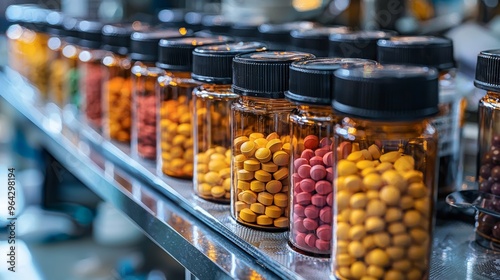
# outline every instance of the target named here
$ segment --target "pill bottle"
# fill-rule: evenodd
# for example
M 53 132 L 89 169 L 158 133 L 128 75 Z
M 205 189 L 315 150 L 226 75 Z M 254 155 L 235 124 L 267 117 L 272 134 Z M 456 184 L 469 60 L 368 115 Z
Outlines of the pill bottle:
M 438 101 L 438 72 L 433 68 L 387 64 L 383 66 L 366 66 L 362 68 L 340 69 L 335 72 L 335 96 L 332 109 L 343 119 L 334 129 L 333 150 L 337 153 L 334 157 L 333 227 L 332 244 L 332 278 L 343 279 L 359 279 L 366 276 L 376 279 L 428 279 L 433 227 L 434 210 L 438 141 L 437 132 L 430 120 L 439 112 Z
M 292 62 L 315 58 L 312 54 L 300 52 L 274 51 L 264 51 L 237 55 L 233 60 L 233 92 L 240 95 L 239 99 L 231 105 L 231 113 L 230 118 L 232 147 L 231 164 L 231 215 L 237 222 L 256 229 L 273 231 L 281 231 L 289 229 L 289 194 L 290 182 L 289 173 L 291 146 L 290 135 L 289 116 L 294 107 L 292 103 L 285 99 L 284 93 L 289 89 L 289 67 Z
M 143 32 L 151 28 L 149 25 L 138 21 L 131 23 L 125 23 L 107 24 L 103 26 L 102 31 L 103 50 L 108 51 L 102 60 L 103 70 L 103 83 L 102 87 L 103 101 L 102 107 L 103 113 L 103 132 L 106 138 L 114 140 L 119 142 L 130 143 L 131 135 L 132 113 L 131 73 L 132 61 L 128 55 L 130 48 L 130 37 L 133 32 Z
M 63 25 L 66 37 L 64 38 L 65 44 L 61 51 L 66 71 L 64 74 L 63 92 L 64 96 L 62 99 L 66 102 L 63 105 L 63 109 L 75 117 L 78 113 L 78 109 L 80 105 L 79 80 L 78 58 L 81 50 L 79 43 L 80 40 L 77 28 L 80 20 L 70 17 L 65 17 L 64 20 Z
M 306 30 L 321 26 L 317 23 L 306 21 L 295 21 L 297 22 L 279 23 L 267 23 L 261 24 L 258 28 L 260 36 L 260 40 L 264 41 L 268 46 L 272 50 L 287 50 L 292 49 L 290 45 L 291 41 L 291 37 L 290 32 L 293 30 Z
M 336 69 L 368 65 L 377 65 L 375 61 L 363 59 L 349 58 L 318 58 L 309 60 L 292 63 L 290 67 L 289 89 L 285 94 L 286 98 L 296 106 L 290 116 L 290 120 L 292 145 L 290 173 L 290 226 L 289 243 L 293 249 L 305 254 L 328 257 L 331 251 L 332 221 L 333 183 L 332 146 L 334 125 L 341 121 L 333 112 L 331 105 L 334 94 L 334 73 Z
M 329 36 L 335 34 L 344 34 L 349 32 L 351 30 L 347 27 L 343 26 L 339 26 L 337 27 L 318 27 L 313 29 L 293 30 L 290 32 L 291 40 L 291 44 L 295 51 L 299 51 L 308 52 L 313 54 L 318 57 L 327 57 L 329 53 Z
M 47 15 L 46 19 L 48 24 L 47 33 L 50 35 L 47 43 L 48 61 L 51 62 L 47 65 L 48 75 L 48 100 L 56 105 L 62 109 L 66 101 L 64 92 L 65 78 L 66 73 L 68 72 L 67 65 L 63 59 L 62 50 L 66 44 L 65 39 L 67 33 L 64 28 L 63 24 L 65 16 L 62 12 L 53 11 Z
M 500 186 L 499 182 L 500 162 L 500 124 L 497 118 L 500 114 L 500 77 L 497 70 L 500 65 L 500 50 L 486 50 L 479 53 L 477 61 L 475 79 L 474 83 L 477 88 L 485 90 L 485 95 L 480 99 L 478 109 L 478 129 L 479 127 L 478 139 L 479 151 L 477 161 L 477 172 L 476 179 L 479 189 L 487 199 L 482 207 L 492 211 L 500 212 Z M 476 241 L 485 247 L 496 250 L 500 250 L 500 219 L 484 213 L 476 213 Z
M 219 37 L 193 37 L 170 39 L 162 39 L 159 43 L 159 57 L 156 65 L 167 73 L 158 78 L 157 91 L 159 111 L 159 139 L 157 161 L 158 173 L 174 177 L 188 179 L 192 179 L 193 175 L 193 161 L 194 157 L 192 131 L 192 114 L 193 110 L 192 99 L 192 92 L 195 87 L 202 83 L 191 78 L 191 74 L 193 61 L 193 50 L 197 47 L 202 46 L 219 44 L 231 41 L 229 37 L 217 36 Z
M 329 56 L 334 57 L 359 58 L 377 60 L 377 41 L 381 39 L 388 39 L 393 36 L 397 36 L 397 32 L 392 31 L 363 30 L 365 31 L 356 31 L 352 32 L 331 34 L 329 38 Z
M 131 59 L 132 65 L 131 71 L 132 75 L 132 135 L 131 146 L 132 156 L 150 160 L 156 160 L 156 144 L 157 132 L 156 128 L 157 118 L 157 108 L 155 86 L 157 82 L 157 78 L 165 74 L 165 71 L 155 65 L 158 60 L 158 55 L 159 49 L 158 44 L 161 38 L 176 38 L 190 35 L 192 31 L 183 28 L 177 29 L 168 29 L 139 32 L 132 32 L 129 58 Z
M 194 160 L 193 185 L 195 194 L 204 199 L 220 203 L 230 204 L 230 191 L 231 181 L 230 176 L 231 146 L 230 123 L 229 125 L 231 104 L 238 99 L 239 95 L 233 93 L 231 88 L 232 80 L 232 60 L 235 55 L 242 53 L 267 50 L 265 44 L 258 42 L 239 42 L 218 45 L 199 47 L 193 51 L 193 65 L 192 78 L 204 84 L 193 89 L 193 117 L 193 141 Z
M 102 60 L 107 52 L 102 49 L 102 29 L 104 25 L 102 22 L 96 21 L 83 20 L 78 23 L 77 28 L 80 39 L 79 43 L 81 50 L 78 56 L 78 70 L 80 75 L 79 82 L 79 91 L 81 94 L 81 119 L 90 126 L 99 131 L 102 129 L 102 92 L 104 68 L 102 65 Z
M 439 133 L 439 141 L 438 156 L 439 160 L 438 191 L 438 214 L 445 214 L 450 208 L 444 201 L 446 195 L 461 188 L 463 173 L 463 163 L 462 142 L 465 104 L 466 100 L 462 92 L 456 88 L 456 70 L 453 52 L 453 42 L 447 38 L 428 36 L 394 36 L 389 39 L 378 41 L 378 61 L 382 64 L 394 63 L 399 64 L 433 67 L 439 69 L 439 101 L 440 113 L 431 121 Z

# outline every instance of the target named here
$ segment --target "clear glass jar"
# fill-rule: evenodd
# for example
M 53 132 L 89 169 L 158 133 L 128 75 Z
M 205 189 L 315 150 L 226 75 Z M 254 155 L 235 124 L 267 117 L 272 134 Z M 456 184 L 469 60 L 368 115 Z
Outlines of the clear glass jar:
M 290 135 L 289 116 L 294 106 L 284 98 L 284 92 L 288 89 L 289 67 L 292 62 L 306 59 L 315 58 L 312 54 L 297 52 L 263 51 L 237 55 L 233 61 L 233 92 L 241 95 L 240 99 L 232 104 L 230 121 L 231 125 L 232 152 L 231 159 L 231 180 L 232 184 L 231 199 L 231 215 L 239 223 L 261 230 L 286 230 L 289 226 L 289 193 L 290 179 L 289 174 L 291 147 Z
M 106 138 L 120 142 L 130 143 L 131 138 L 132 116 L 132 93 L 131 68 L 133 63 L 128 55 L 130 47 L 130 37 L 133 32 L 146 31 L 150 29 L 149 25 L 137 21 L 131 24 L 108 24 L 102 27 L 102 33 L 103 49 L 108 51 L 102 60 L 103 70 L 103 83 L 102 87 L 103 99 L 103 132 Z
M 194 157 L 192 131 L 193 133 L 192 120 L 193 108 L 192 97 L 193 89 L 202 83 L 191 78 L 193 50 L 199 46 L 220 44 L 230 41 L 230 38 L 222 36 L 217 37 L 197 37 L 162 39 L 159 43 L 159 56 L 157 66 L 167 71 L 166 75 L 158 79 L 159 116 L 160 120 L 159 131 L 160 129 L 159 138 L 158 160 L 157 165 L 159 174 L 163 174 L 174 177 L 186 179 L 192 179 L 194 167 Z
M 431 248 L 433 239 L 434 211 L 438 140 L 436 129 L 430 124 L 430 118 L 438 112 L 438 71 L 424 67 L 396 66 L 386 65 L 382 67 L 370 67 L 338 70 L 335 75 L 336 91 L 333 107 L 337 114 L 343 118 L 342 123 L 335 127 L 333 148 L 338 154 L 333 157 L 334 171 L 333 213 L 334 219 L 332 257 L 332 279 L 359 279 L 366 276 L 376 279 L 428 279 Z M 401 91 L 405 91 L 405 102 L 399 102 Z
M 377 65 L 375 61 L 360 59 L 338 58 L 319 58 L 293 63 L 290 67 L 290 88 L 285 94 L 286 98 L 296 105 L 290 115 L 290 120 L 292 147 L 290 172 L 291 176 L 290 191 L 290 226 L 289 243 L 293 249 L 305 254 L 327 257 L 331 254 L 331 245 L 333 215 L 332 217 L 333 166 L 332 146 L 334 126 L 340 122 L 340 118 L 334 114 L 331 105 L 334 95 L 334 73 L 337 69 L 368 65 Z M 302 199 L 305 192 L 309 194 L 310 199 Z
M 440 72 L 439 84 L 440 88 L 440 113 L 431 121 L 439 133 L 439 147 L 438 152 L 439 162 L 438 185 L 438 212 L 448 211 L 449 207 L 444 201 L 445 196 L 461 187 L 463 176 L 462 132 L 464 123 L 465 105 L 465 99 L 456 88 L 456 71 L 453 53 L 453 41 L 446 38 L 427 36 L 394 36 L 390 39 L 378 40 L 378 61 L 383 64 L 392 63 L 411 65 L 419 65 L 437 68 Z
M 193 117 L 193 136 L 194 162 L 193 185 L 195 194 L 204 199 L 220 203 L 230 203 L 231 181 L 230 177 L 231 149 L 230 120 L 231 106 L 240 96 L 234 93 L 231 88 L 232 80 L 232 61 L 235 55 L 243 53 L 266 50 L 266 46 L 259 42 L 238 42 L 211 46 L 199 47 L 193 51 L 193 69 L 192 78 L 205 84 L 193 89 Z
M 101 49 L 102 41 L 102 31 L 103 23 L 94 21 L 80 21 L 78 25 L 79 34 L 81 38 L 80 42 L 81 50 L 78 56 L 78 71 L 80 75 L 79 82 L 79 91 L 81 94 L 81 114 L 84 121 L 96 130 L 100 131 L 102 127 L 102 111 L 103 107 L 102 100 L 102 93 L 104 77 L 104 68 L 101 63 L 107 52 Z
M 78 20 L 71 18 L 65 18 L 64 24 L 64 28 L 67 35 L 64 39 L 66 43 L 62 49 L 62 58 L 65 65 L 64 67 L 67 71 L 65 73 L 63 91 L 64 97 L 61 99 L 65 101 L 64 108 L 69 111 L 76 116 L 80 105 L 79 80 L 78 58 L 81 50 L 80 46 L 78 44 L 79 40 L 76 28 L 78 24 Z
M 133 32 L 131 36 L 129 57 L 134 63 L 131 69 L 132 75 L 132 139 L 131 143 L 133 155 L 142 158 L 150 160 L 156 160 L 157 156 L 157 121 L 158 117 L 157 112 L 159 105 L 156 93 L 157 78 L 167 73 L 162 69 L 155 66 L 159 56 L 159 43 L 161 38 L 177 38 L 192 34 L 192 32 L 183 28 L 178 29 L 154 29 L 136 32 Z
M 478 139 L 479 149 L 477 161 L 477 173 L 476 178 L 480 192 L 488 194 L 483 207 L 491 211 L 500 212 L 500 175 L 500 125 L 496 118 L 500 117 L 500 77 L 498 77 L 496 69 L 499 66 L 500 50 L 487 50 L 480 53 L 478 57 L 476 68 L 475 87 L 486 90 L 486 94 L 479 100 L 478 115 L 479 119 L 478 122 L 479 132 Z M 483 246 L 497 251 L 500 250 L 500 219 L 487 214 L 478 212 L 476 215 L 476 241 Z

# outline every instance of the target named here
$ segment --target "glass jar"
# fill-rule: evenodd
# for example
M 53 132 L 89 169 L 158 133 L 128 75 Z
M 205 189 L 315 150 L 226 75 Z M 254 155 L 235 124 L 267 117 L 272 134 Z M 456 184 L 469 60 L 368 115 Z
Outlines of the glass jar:
M 231 215 L 238 223 L 261 230 L 286 230 L 289 226 L 289 190 L 290 182 L 289 173 L 291 146 L 290 135 L 289 116 L 294 106 L 284 98 L 284 92 L 288 90 L 289 68 L 291 62 L 314 58 L 314 55 L 300 52 L 272 51 L 265 51 L 237 55 L 233 60 L 233 92 L 242 96 L 232 104 L 230 117 L 232 149 L 231 162 Z
M 341 121 L 333 112 L 331 105 L 334 94 L 334 71 L 341 68 L 369 65 L 377 65 L 375 61 L 361 59 L 339 58 L 318 58 L 309 60 L 292 63 L 290 67 L 290 88 L 285 94 L 286 98 L 296 106 L 291 113 L 290 120 L 292 145 L 290 173 L 290 226 L 289 243 L 293 249 L 305 254 L 328 257 L 331 252 L 332 218 L 333 165 L 332 146 L 334 125 Z M 311 199 L 301 199 L 306 192 Z
M 155 66 L 155 64 L 158 59 L 159 48 L 158 44 L 161 38 L 175 38 L 189 35 L 193 32 L 184 28 L 174 29 L 154 30 L 142 32 L 134 32 L 131 36 L 130 59 L 134 62 L 131 69 L 132 77 L 132 156 L 152 160 L 156 160 L 157 150 L 156 146 L 157 142 L 157 110 L 156 91 L 155 89 L 158 77 L 165 75 L 165 71 Z
M 201 83 L 191 78 L 193 56 L 192 52 L 197 46 L 220 44 L 230 41 L 230 38 L 220 36 L 218 37 L 194 37 L 171 39 L 162 39 L 159 43 L 159 58 L 156 65 L 166 71 L 166 75 L 161 76 L 158 80 L 157 96 L 159 101 L 158 105 L 160 123 L 158 127 L 159 131 L 158 137 L 159 145 L 157 160 L 158 173 L 180 178 L 191 179 L 193 175 L 193 161 L 194 157 L 192 133 L 192 113 L 193 109 L 192 98 L 192 93 L 193 89 L 201 84 Z
M 62 108 L 66 102 L 64 92 L 65 80 L 65 76 L 68 71 L 68 66 L 63 59 L 62 50 L 66 44 L 64 40 L 67 34 L 63 27 L 64 18 L 64 14 L 55 11 L 47 14 L 47 22 L 49 26 L 47 30 L 49 37 L 47 44 L 48 50 L 48 59 L 50 62 L 48 65 L 48 100 Z
M 132 62 L 128 55 L 130 47 L 130 37 L 133 32 L 145 31 L 149 29 L 149 25 L 139 22 L 135 22 L 130 24 L 108 24 L 103 26 L 102 31 L 103 49 L 108 51 L 102 60 L 103 70 L 103 83 L 102 87 L 103 101 L 103 130 L 105 137 L 119 142 L 130 143 L 131 135 L 132 113 L 132 89 L 131 72 Z
M 258 28 L 259 33 L 262 40 L 267 43 L 270 49 L 282 50 L 283 49 L 291 49 L 290 45 L 291 39 L 290 32 L 293 30 L 309 30 L 320 26 L 316 23 L 308 21 L 295 21 L 297 22 L 279 23 L 267 23 L 261 24 Z
M 293 30 L 290 32 L 291 40 L 291 44 L 296 51 L 300 51 L 309 52 L 319 57 L 327 57 L 329 53 L 329 36 L 335 34 L 344 34 L 350 32 L 350 28 L 342 26 L 337 27 L 320 27 L 312 29 L 298 30 Z
M 65 17 L 63 24 L 65 32 L 67 36 L 64 38 L 65 44 L 62 49 L 62 53 L 63 63 L 65 64 L 64 68 L 68 71 L 64 73 L 64 79 L 63 92 L 64 96 L 62 99 L 66 102 L 63 106 L 65 110 L 66 110 L 75 116 L 78 114 L 78 109 L 80 105 L 79 80 L 78 58 L 81 50 L 80 46 L 78 45 L 80 38 L 77 30 L 78 22 L 79 22 L 76 18 Z
M 210 46 L 198 47 L 193 51 L 193 67 L 192 78 L 204 84 L 197 87 L 193 90 L 193 117 L 193 138 L 194 162 L 193 185 L 195 194 L 204 199 L 220 203 L 230 204 L 230 191 L 231 181 L 230 177 L 231 147 L 231 141 L 229 120 L 231 104 L 238 99 L 239 95 L 233 93 L 231 88 L 232 80 L 232 60 L 234 56 L 241 53 L 266 50 L 266 46 L 258 42 L 240 42 Z
M 334 219 L 332 257 L 332 276 L 338 279 L 359 279 L 366 276 L 375 279 L 428 279 L 431 248 L 433 239 L 434 211 L 438 140 L 436 129 L 430 124 L 430 118 L 438 113 L 438 72 L 434 69 L 424 67 L 391 65 L 382 66 L 367 66 L 363 68 L 341 69 L 335 73 L 335 98 L 332 109 L 342 118 L 342 123 L 336 126 L 334 132 L 333 150 L 338 154 L 332 158 L 336 167 L 334 175 L 333 210 Z M 405 102 L 401 101 L 403 91 Z
M 22 48 L 22 43 L 21 39 L 24 29 L 20 24 L 13 24 L 8 27 L 6 32 L 8 51 L 8 63 L 9 67 L 16 71 L 20 73 L 24 67 L 23 57 L 21 52 Z
M 432 123 L 438 131 L 439 141 L 438 156 L 439 160 L 438 193 L 438 213 L 444 213 L 451 208 L 444 201 L 445 196 L 461 187 L 463 176 L 462 132 L 464 122 L 465 98 L 456 87 L 456 71 L 453 53 L 453 41 L 446 38 L 427 36 L 394 36 L 387 40 L 378 40 L 378 60 L 381 64 L 392 63 L 410 65 L 418 65 L 437 68 L 439 72 L 439 101 L 440 113 L 433 118 Z
M 477 161 L 477 171 L 476 180 L 479 185 L 479 191 L 491 195 L 484 195 L 488 198 L 482 207 L 492 211 L 500 212 L 500 190 L 499 177 L 496 171 L 500 171 L 500 125 L 497 118 L 500 114 L 500 78 L 497 73 L 497 70 L 500 65 L 500 50 L 485 50 L 479 54 L 476 67 L 476 72 L 474 84 L 478 88 L 486 90 L 486 94 L 479 100 L 478 115 L 479 119 L 478 121 L 479 133 L 478 137 L 479 151 Z M 500 219 L 484 213 L 476 213 L 476 241 L 483 246 L 495 250 L 500 250 Z
M 329 38 L 329 56 L 334 57 L 359 58 L 377 60 L 377 41 L 381 39 L 388 39 L 393 36 L 396 36 L 397 33 L 392 31 L 375 31 L 365 30 L 363 31 L 358 31 L 346 33 L 331 34 Z
M 101 63 L 107 51 L 101 49 L 102 41 L 102 33 L 103 23 L 96 21 L 89 21 L 85 20 L 79 22 L 77 28 L 79 33 L 81 50 L 78 56 L 78 70 L 80 75 L 79 82 L 79 91 L 81 94 L 81 112 L 82 120 L 95 129 L 100 131 L 102 127 L 102 110 L 103 106 L 102 101 L 103 74 L 104 68 Z

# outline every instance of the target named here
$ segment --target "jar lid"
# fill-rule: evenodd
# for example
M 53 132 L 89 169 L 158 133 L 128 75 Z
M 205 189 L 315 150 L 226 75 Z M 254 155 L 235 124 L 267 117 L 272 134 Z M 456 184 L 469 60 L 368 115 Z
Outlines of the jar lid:
M 119 54 L 123 55 L 127 54 L 130 47 L 131 35 L 134 32 L 143 32 L 151 29 L 148 24 L 138 21 L 131 23 L 125 23 L 107 24 L 102 27 L 102 35 L 103 49 Z
M 63 24 L 65 15 L 62 13 L 57 11 L 53 11 L 49 13 L 48 13 L 46 17 L 46 21 L 48 26 L 47 28 L 47 32 L 52 35 L 59 36 L 66 36 L 66 33 L 65 33 Z
M 235 43 L 223 44 L 199 47 L 195 48 L 193 52 L 193 63 L 192 78 L 196 80 L 209 83 L 224 84 L 232 84 L 232 62 L 235 55 L 249 52 L 264 51 L 267 49 L 266 44 L 259 42 L 239 42 Z
M 453 52 L 453 41 L 450 39 L 442 37 L 426 36 L 395 36 L 385 40 L 378 40 L 378 61 L 383 64 L 389 64 L 393 63 L 398 64 L 417 65 L 437 68 L 439 70 L 444 70 L 454 68 L 455 64 Z
M 476 70 L 474 84 L 477 88 L 498 92 L 500 91 L 500 49 L 493 50 L 489 50 L 481 51 L 477 59 Z
M 328 56 L 329 44 L 329 36 L 336 34 L 342 34 L 347 33 L 351 30 L 347 27 L 343 26 L 339 26 L 337 27 L 322 27 L 310 29 L 294 30 L 290 32 L 291 39 L 291 43 L 297 50 L 301 50 L 310 51 L 314 54 L 320 56 Z
M 232 36 L 244 38 L 259 38 L 259 28 L 260 24 L 254 23 L 256 24 L 248 23 L 233 23 L 231 27 L 229 32 Z
M 103 23 L 98 21 L 83 20 L 78 22 L 77 27 L 76 27 L 79 33 L 80 40 L 79 45 L 86 48 L 97 49 L 101 47 L 102 41 L 102 29 L 104 25 Z
M 187 12 L 184 16 L 184 20 L 189 28 L 191 28 L 196 31 L 198 31 L 202 27 L 201 25 L 202 17 L 207 14 L 206 13 L 198 12 L 190 11 L 192 12 Z
M 353 58 L 317 58 L 309 60 L 293 62 L 290 67 L 289 90 L 285 92 L 285 97 L 290 100 L 301 103 L 324 105 L 330 105 L 334 97 L 334 72 L 339 69 L 344 68 L 351 68 L 378 64 L 373 60 Z
M 201 23 L 202 27 L 207 29 L 211 32 L 215 34 L 228 34 L 230 30 L 232 24 L 228 19 L 221 15 L 204 15 L 201 20 Z
M 232 87 L 234 92 L 242 95 L 278 99 L 284 98 L 284 92 L 288 90 L 289 84 L 289 69 L 292 62 L 315 58 L 313 54 L 301 52 L 289 51 L 264 51 L 262 52 L 256 52 L 237 55 L 233 60 L 233 83 Z
M 75 18 L 66 16 L 65 18 L 64 16 L 63 24 L 64 32 L 66 36 L 64 39 L 67 42 L 71 44 L 79 44 L 80 40 L 79 35 L 77 28 L 79 20 Z
M 158 44 L 159 46 L 159 57 L 156 66 L 166 70 L 181 71 L 192 71 L 193 51 L 196 47 L 203 46 L 221 44 L 223 43 L 232 42 L 232 38 L 224 36 L 215 36 L 213 37 L 192 37 L 169 39 L 161 39 Z
M 398 65 L 354 67 L 350 69 L 340 69 L 335 72 L 335 98 L 332 103 L 334 110 L 341 114 L 367 119 L 378 120 L 397 121 L 421 119 L 432 116 L 438 113 L 438 73 L 436 69 L 425 67 Z
M 377 41 L 380 39 L 387 39 L 398 34 L 394 31 L 354 31 L 356 32 L 344 33 L 339 33 L 330 35 L 329 40 L 329 47 L 330 51 L 329 55 L 333 57 L 361 58 L 377 60 Z
M 277 24 L 266 23 L 259 26 L 260 37 L 265 41 L 275 42 L 280 43 L 289 43 L 291 39 L 290 34 L 291 31 L 294 30 L 311 29 L 318 26 L 316 23 L 308 21 L 296 21 L 298 22 L 293 22 Z
M 136 32 L 132 33 L 131 37 L 130 48 L 130 57 L 132 60 L 152 62 L 156 62 L 158 58 L 159 49 L 158 44 L 161 39 L 170 38 L 178 38 L 191 35 L 193 31 L 183 28 L 170 28 L 166 29 L 157 29 L 153 30 Z
M 157 15 L 157 18 L 161 25 L 161 26 L 166 27 L 181 27 L 186 25 L 186 21 L 185 23 L 184 18 L 186 11 L 187 10 L 178 8 L 179 9 L 164 9 L 159 11 Z

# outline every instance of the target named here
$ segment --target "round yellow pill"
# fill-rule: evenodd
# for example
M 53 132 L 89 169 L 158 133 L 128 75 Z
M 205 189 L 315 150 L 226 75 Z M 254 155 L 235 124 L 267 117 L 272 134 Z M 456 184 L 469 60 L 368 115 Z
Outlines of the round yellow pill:
M 248 171 L 256 171 L 260 169 L 260 162 L 257 160 L 253 159 L 249 159 L 245 161 L 244 162 L 244 169 Z
M 249 158 L 253 156 L 257 148 L 255 143 L 252 141 L 248 141 L 244 143 L 243 143 L 240 148 L 242 154 Z
M 289 177 L 289 172 L 288 168 L 285 167 L 281 167 L 279 170 L 273 173 L 273 178 L 276 180 L 282 180 Z
M 340 160 L 337 164 L 337 168 L 338 176 L 346 176 L 356 174 L 358 170 L 355 163 L 352 162 L 347 160 Z
M 255 203 L 257 200 L 257 195 L 253 192 L 249 190 L 248 190 L 241 192 L 241 201 L 246 202 L 244 203 L 250 204 Z
M 392 152 L 388 152 L 380 156 L 379 160 L 382 162 L 387 162 L 394 163 L 401 157 L 401 153 L 398 151 L 390 151 Z
M 278 139 L 281 137 L 275 132 L 274 132 L 270 133 L 270 134 L 266 136 L 266 140 L 270 141 L 274 139 Z
M 265 183 L 271 181 L 272 179 L 272 175 L 270 173 L 263 170 L 259 170 L 254 173 L 255 180 L 256 179 L 260 181 Z
M 231 183 L 231 179 L 229 178 L 225 178 L 227 179 L 224 179 L 222 186 L 228 193 L 230 191 Z
M 287 166 L 289 163 L 289 156 L 286 152 L 282 151 L 278 151 L 274 153 L 273 154 L 272 158 L 274 163 L 279 166 Z
M 258 214 L 264 214 L 265 210 L 265 206 L 263 204 L 256 202 L 257 203 L 253 203 L 250 205 L 250 209 L 254 212 Z
M 230 167 L 226 167 L 226 168 L 220 170 L 219 173 L 220 177 L 223 179 L 231 178 L 230 177 L 231 175 L 231 171 Z
M 249 190 L 250 188 L 250 183 L 246 181 L 242 180 L 238 180 L 237 184 L 237 188 L 241 190 Z
M 249 138 L 245 136 L 240 136 L 235 139 L 233 143 L 236 150 L 240 150 L 241 145 L 246 142 L 249 141 Z
M 245 160 L 247 160 L 246 156 L 242 154 L 238 155 L 237 154 L 234 158 L 234 162 L 236 167 L 240 169 L 243 169 L 243 164 Z
M 388 265 L 390 261 L 389 257 L 385 251 L 377 248 L 372 250 L 367 254 L 365 259 L 368 264 L 371 265 L 375 265 L 380 267 L 384 267 Z
M 281 150 L 283 145 L 283 144 L 280 139 L 273 139 L 267 142 L 266 147 L 267 148 L 273 153 L 274 153 Z
M 384 187 L 380 190 L 380 199 L 388 205 L 398 205 L 401 195 L 400 191 L 397 187 L 389 185 Z
M 258 148 L 265 148 L 268 142 L 265 138 L 257 138 L 259 139 L 255 139 L 254 141 Z
M 262 182 L 257 180 L 253 180 L 250 184 L 250 189 L 254 192 L 261 192 L 265 190 L 266 189 L 266 185 Z
M 211 185 L 206 183 L 203 183 L 198 186 L 198 190 L 201 195 L 210 195 L 211 193 L 212 186 Z
M 381 176 L 386 185 L 392 185 L 398 188 L 401 192 L 405 192 L 407 188 L 407 183 L 403 176 L 401 176 L 399 172 L 393 169 L 383 172 Z
M 237 176 L 239 180 L 252 180 L 254 177 L 254 173 L 253 171 L 249 171 L 242 169 L 237 171 Z
M 249 135 L 249 140 L 253 141 L 260 138 L 264 138 L 264 134 L 258 132 L 254 132 Z
M 268 226 L 273 224 L 273 219 L 269 217 L 266 215 L 259 215 L 256 220 L 258 225 Z
M 224 188 L 220 186 L 216 186 L 212 188 L 211 191 L 212 196 L 216 198 L 220 198 L 224 196 L 226 192 Z
M 267 182 L 265 186 L 266 191 L 272 194 L 274 194 L 280 192 L 282 188 L 282 184 L 280 181 L 276 180 L 272 180 L 268 182 Z
M 365 160 L 373 160 L 373 158 L 371 154 L 367 149 L 365 149 L 361 150 L 361 151 Z
M 394 167 L 398 172 L 403 173 L 407 172 L 414 169 L 415 163 L 415 161 L 413 157 L 409 156 L 402 156 L 394 162 Z
M 239 212 L 244 209 L 249 208 L 249 204 L 246 203 L 241 201 L 237 201 L 236 203 L 235 201 L 235 208 L 237 212 Z
M 241 219 L 242 220 L 249 223 L 255 223 L 256 219 L 256 215 L 254 212 L 247 208 L 240 210 L 239 216 Z
M 274 197 L 272 194 L 265 192 L 260 192 L 257 197 L 257 201 L 258 201 L 264 205 L 268 206 L 273 204 L 273 201 Z
M 282 213 L 282 209 L 280 207 L 273 205 L 266 207 L 265 211 L 265 215 L 272 218 L 278 218 L 280 217 Z
M 286 217 L 280 217 L 276 219 L 274 219 L 273 225 L 276 227 L 280 228 L 284 228 L 289 227 L 289 219 Z
M 210 171 L 214 171 L 218 172 L 223 169 L 228 167 L 224 160 L 210 160 L 210 161 L 208 164 L 208 168 Z
M 291 151 L 291 144 L 289 143 L 284 143 L 282 147 L 282 150 L 288 154 L 290 155 Z
M 379 159 L 381 155 L 380 150 L 378 146 L 374 144 L 372 144 L 368 149 L 368 150 L 370 153 L 373 159 Z
M 269 161 L 269 162 L 261 164 L 261 169 L 265 171 L 270 172 L 272 173 L 277 171 L 279 168 L 280 167 L 271 161 Z
M 357 162 L 365 159 L 364 158 L 362 151 L 356 151 L 351 153 L 347 156 L 347 160 L 353 162 Z
M 271 151 L 267 148 L 263 147 L 256 150 L 255 154 L 255 158 L 261 162 L 264 163 L 271 161 L 272 155 Z
M 278 193 L 274 195 L 274 203 L 276 206 L 283 207 L 287 207 L 288 205 L 288 196 L 286 194 L 282 193 Z
M 392 169 L 393 166 L 392 163 L 388 162 L 384 162 L 380 163 L 380 164 L 376 166 L 376 170 L 380 173 L 382 173 L 388 170 Z

